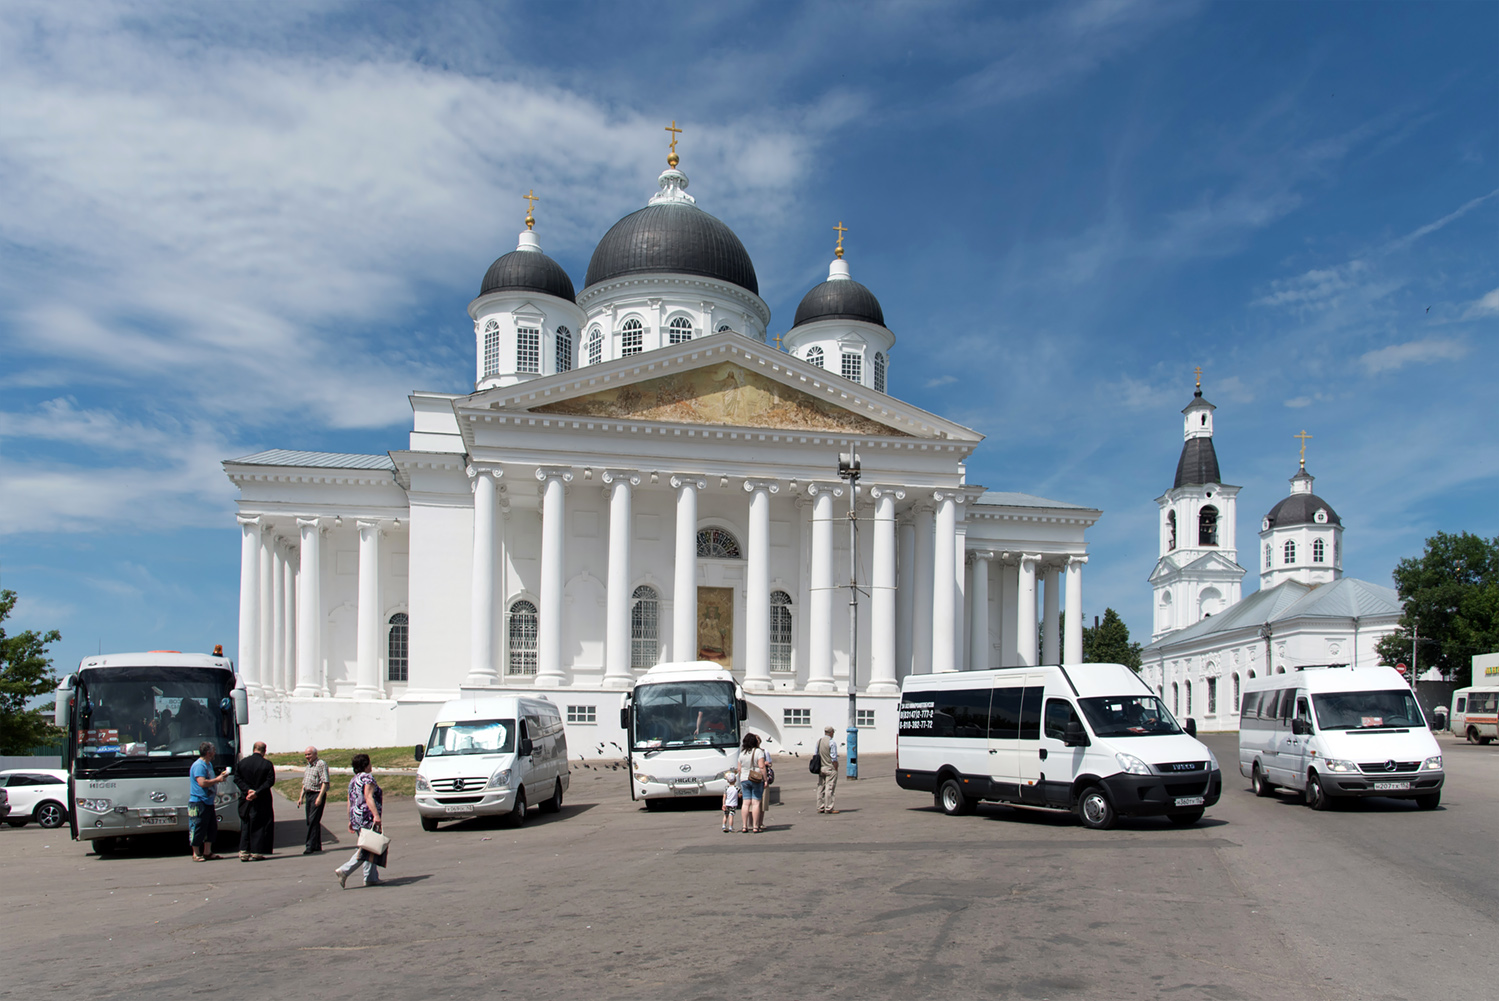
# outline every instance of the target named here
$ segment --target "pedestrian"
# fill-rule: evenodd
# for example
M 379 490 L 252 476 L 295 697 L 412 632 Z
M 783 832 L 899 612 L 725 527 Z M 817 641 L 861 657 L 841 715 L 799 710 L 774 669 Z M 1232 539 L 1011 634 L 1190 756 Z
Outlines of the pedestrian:
M 217 819 L 214 788 L 224 781 L 230 774 L 230 768 L 226 767 L 215 777 L 212 766 L 215 755 L 215 747 L 212 742 L 204 741 L 199 746 L 199 757 L 190 768 L 190 789 L 188 810 L 190 842 L 193 861 L 200 862 L 220 858 L 212 852 L 217 831 Z
M 744 735 L 738 760 L 738 773 L 740 777 L 740 792 L 742 800 L 742 814 L 741 833 L 759 833 L 763 831 L 763 813 L 762 809 L 767 763 L 766 753 L 761 749 L 759 736 L 751 732 Z
M 834 738 L 835 729 L 829 725 L 825 730 L 825 736 L 818 740 L 815 752 L 820 760 L 820 769 L 817 776 L 817 808 L 819 813 L 834 814 L 839 812 L 834 805 L 834 798 L 838 775 L 838 750 Z
M 307 829 L 303 855 L 309 855 L 321 852 L 321 820 L 328 792 L 331 786 L 327 763 L 320 759 L 318 749 L 310 745 L 304 752 L 306 763 L 297 806 L 304 806 Z
M 368 754 L 360 753 L 353 756 L 351 766 L 354 774 L 349 784 L 348 797 L 349 830 L 357 837 L 360 829 L 370 829 L 381 833 L 383 793 L 373 776 L 371 762 Z M 335 870 L 340 886 L 345 888 L 347 877 L 363 862 L 364 886 L 380 885 L 375 857 L 367 851 L 358 847 L 346 863 Z
M 722 826 L 723 833 L 728 833 L 732 831 L 734 826 L 734 816 L 740 805 L 740 794 L 737 770 L 731 769 L 724 773 L 727 782 L 722 802 L 723 813 Z
M 265 757 L 267 746 L 262 740 L 253 743 L 253 754 L 240 760 L 239 784 L 240 788 L 239 809 L 241 824 L 239 858 L 243 862 L 264 860 L 273 850 L 274 834 L 274 808 L 271 790 L 275 781 L 274 766 Z

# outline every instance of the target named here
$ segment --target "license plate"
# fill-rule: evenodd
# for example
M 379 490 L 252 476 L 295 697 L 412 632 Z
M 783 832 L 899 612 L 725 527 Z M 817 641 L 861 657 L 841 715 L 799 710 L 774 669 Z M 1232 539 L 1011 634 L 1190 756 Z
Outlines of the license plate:
M 140 823 L 145 826 L 158 825 L 174 825 L 177 821 L 176 815 L 170 816 L 162 816 L 150 815 L 140 817 Z
M 1203 806 L 1205 802 L 1205 796 L 1189 796 L 1187 797 L 1177 797 L 1174 802 L 1177 807 Z
M 673 786 L 672 790 L 674 794 L 683 795 L 697 795 L 702 793 L 703 788 L 701 784 L 693 783 L 680 783 Z
M 445 805 L 445 811 L 449 814 L 461 814 L 474 812 L 474 806 L 471 804 L 462 804 L 458 805 Z
M 1411 788 L 1409 781 L 1388 781 L 1372 783 L 1376 791 L 1405 791 Z

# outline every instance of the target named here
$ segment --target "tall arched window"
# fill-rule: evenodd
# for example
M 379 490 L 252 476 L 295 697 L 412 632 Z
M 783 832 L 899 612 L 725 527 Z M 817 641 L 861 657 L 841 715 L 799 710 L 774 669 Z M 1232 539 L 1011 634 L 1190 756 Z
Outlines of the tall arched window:
M 1189 716 L 1192 712 L 1192 684 L 1190 680 L 1184 681 L 1184 689 L 1186 713 Z
M 507 673 L 514 675 L 533 675 L 537 674 L 538 654 L 538 618 L 536 606 L 527 600 L 521 599 L 512 603 L 509 610 L 508 635 L 508 654 Z
M 1217 714 L 1217 678 L 1211 677 L 1206 679 L 1207 695 L 1206 715 L 1212 716 Z
M 655 588 L 643 585 L 636 588 L 632 595 L 631 612 L 631 668 L 648 668 L 656 665 L 659 659 L 659 598 Z
M 621 328 L 621 356 L 628 356 L 638 354 L 643 351 L 643 337 L 644 329 L 641 321 L 634 317 L 625 321 Z
M 603 339 L 601 330 L 596 327 L 590 332 L 588 344 L 588 365 L 598 365 L 602 360 Z
M 776 590 L 770 595 L 770 670 L 774 672 L 788 672 L 792 670 L 792 647 L 793 639 L 791 606 L 792 602 L 789 594 L 784 591 Z
M 556 331 L 555 347 L 556 353 L 556 372 L 564 372 L 571 371 L 573 367 L 573 345 L 572 336 L 569 328 L 565 326 L 559 326 Z
M 1284 545 L 1283 551 L 1285 564 L 1290 565 L 1294 563 L 1296 558 L 1296 543 L 1292 540 L 1287 540 Z
M 540 373 L 540 329 L 531 327 L 517 327 L 516 371 L 522 373 Z
M 873 361 L 874 389 L 879 392 L 886 392 L 887 379 L 886 374 L 886 359 L 882 352 L 876 352 Z
M 862 382 L 862 357 L 858 354 L 844 351 L 841 356 L 841 374 L 852 382 Z
M 742 550 L 736 538 L 726 530 L 719 528 L 707 528 L 699 531 L 697 537 L 697 555 L 701 558 L 726 559 L 743 559 Z
M 1268 542 L 1264 544 L 1263 556 L 1265 569 L 1270 569 L 1272 565 L 1272 545 Z
M 692 340 L 693 330 L 691 320 L 686 317 L 679 316 L 672 319 L 669 325 L 669 344 L 679 344 Z
M 1167 524 L 1168 534 L 1167 547 L 1168 551 L 1174 551 L 1177 544 L 1177 523 L 1176 512 L 1173 510 L 1167 514 Z
M 1321 563 L 1325 562 L 1325 544 L 1323 539 L 1318 538 L 1313 541 L 1312 550 L 1313 561 L 1316 563 Z
M 406 613 L 394 613 L 388 621 L 387 680 L 394 682 L 407 682 L 409 678 L 409 621 Z
M 1231 676 L 1234 711 L 1237 712 L 1241 711 L 1242 702 L 1241 697 L 1241 682 L 1239 674 L 1236 672 Z
M 498 373 L 500 364 L 499 356 L 500 342 L 499 324 L 494 320 L 488 320 L 484 328 L 484 347 L 483 368 L 486 376 Z
M 1171 687 L 1172 693 L 1172 712 L 1176 715 L 1180 715 L 1179 692 L 1179 687 L 1177 683 L 1173 682 Z
M 806 361 L 810 364 L 818 368 L 824 368 L 824 355 L 823 350 L 819 347 L 814 346 L 808 350 L 806 357 Z
M 1199 546 L 1218 546 L 1218 510 L 1211 504 L 1201 509 L 1199 516 Z

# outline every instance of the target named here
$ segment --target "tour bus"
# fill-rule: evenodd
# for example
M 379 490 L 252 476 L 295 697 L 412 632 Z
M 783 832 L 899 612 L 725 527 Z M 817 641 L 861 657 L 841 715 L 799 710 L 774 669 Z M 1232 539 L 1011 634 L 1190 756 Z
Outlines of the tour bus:
M 441 708 L 426 745 L 416 745 L 413 753 L 419 763 L 415 799 L 423 830 L 435 831 L 442 820 L 467 819 L 476 816 L 507 816 L 515 827 L 525 823 L 529 807 L 533 802 L 548 812 L 559 812 L 571 779 L 565 731 L 558 709 L 548 698 L 488 697 L 447 701 Z
M 1087 828 L 1108 829 L 1119 816 L 1163 815 L 1180 826 L 1196 823 L 1221 796 L 1222 776 L 1214 754 L 1196 738 L 1193 720 L 1183 728 L 1133 670 L 1118 664 L 1071 664 L 909 676 L 903 680 L 897 740 L 896 778 L 900 787 L 934 794 L 935 806 L 950 815 L 971 813 L 979 801 L 1075 812 Z
M 1377 796 L 1414 799 L 1422 810 L 1438 807 L 1444 779 L 1442 755 L 1408 683 L 1392 668 L 1385 666 L 1353 668 L 1342 665 L 1308 666 L 1247 681 L 1240 711 L 1239 767 L 1259 796 L 1271 796 L 1279 786 L 1302 792 L 1306 803 L 1319 811 L 1330 808 L 1335 797 Z
M 76 671 L 61 680 L 56 691 L 56 723 L 67 730 L 62 762 L 69 775 L 69 818 L 73 840 L 91 840 L 99 855 L 114 851 L 122 837 L 152 833 L 188 832 L 189 771 L 204 741 L 216 746 L 215 768 L 236 767 L 240 754 L 240 727 L 249 721 L 247 695 L 231 661 L 217 648 L 212 656 L 168 651 L 101 655 L 84 658 Z M 213 790 L 222 841 L 232 841 L 240 826 L 235 783 L 227 781 Z
M 1463 735 L 1471 743 L 1488 744 L 1499 735 L 1499 688 L 1491 685 L 1459 689 L 1454 694 L 1450 719 L 1450 727 L 1453 734 Z
M 742 691 L 729 671 L 712 661 L 656 664 L 638 679 L 621 709 L 621 724 L 628 738 L 628 767 L 632 800 L 643 799 L 649 811 L 668 798 L 722 795 L 728 784 L 724 773 L 735 766 L 747 705 Z

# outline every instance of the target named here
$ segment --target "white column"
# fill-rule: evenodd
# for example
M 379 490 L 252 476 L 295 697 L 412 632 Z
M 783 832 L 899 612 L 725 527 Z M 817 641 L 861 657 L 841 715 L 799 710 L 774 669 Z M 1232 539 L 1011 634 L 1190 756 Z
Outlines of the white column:
M 381 531 L 377 521 L 357 520 L 359 541 L 358 560 L 356 687 L 352 696 L 356 699 L 375 699 L 383 696 L 379 676 L 379 651 L 382 632 L 380 590 L 380 541 Z
M 1083 650 L 1082 637 L 1084 625 L 1081 576 L 1082 565 L 1087 562 L 1087 556 L 1073 556 L 1068 558 L 1066 566 L 1066 633 L 1064 641 L 1063 663 L 1079 663 L 1083 661 Z
M 993 552 L 975 551 L 973 555 L 972 576 L 969 654 L 969 670 L 986 670 L 990 667 L 989 610 L 989 570 Z
M 913 612 L 913 674 L 931 673 L 932 667 L 934 549 L 935 533 L 934 510 L 928 503 L 922 503 L 916 507 L 914 572 L 915 580 L 915 598 Z
M 633 684 L 631 618 L 632 490 L 642 479 L 635 471 L 605 470 L 602 475 L 609 498 L 609 522 L 605 638 L 605 674 L 603 682 L 606 687 L 627 688 Z
M 746 657 L 744 688 L 754 691 L 763 691 L 771 689 L 769 632 L 770 622 L 770 497 L 779 491 L 779 485 L 773 482 L 745 480 L 744 489 L 749 493 L 748 546 L 745 591 L 746 618 L 744 629 Z
M 999 569 L 1000 585 L 1000 607 L 1001 651 L 999 667 L 1011 667 L 1020 664 L 1017 635 L 1018 631 L 1018 566 L 1003 562 Z M 1005 553 L 1003 558 L 1010 559 L 1013 554 Z
M 1059 640 L 1059 602 L 1060 596 L 1058 592 L 1059 577 L 1058 566 L 1048 565 L 1044 569 L 1043 664 L 1058 664 L 1062 662 Z
M 321 625 L 320 572 L 321 527 L 319 518 L 297 518 L 300 535 L 300 575 L 298 596 L 296 685 L 293 694 L 299 697 L 315 697 L 320 693 L 319 670 Z
M 296 617 L 298 605 L 297 594 L 297 563 L 298 551 L 288 547 L 282 562 L 284 635 L 282 652 L 278 659 L 279 668 L 275 683 L 275 692 L 283 697 L 295 689 L 294 677 L 297 652 L 297 638 Z
M 813 483 L 806 488 L 813 499 L 811 511 L 812 520 L 810 573 L 808 677 L 806 691 L 834 691 L 832 622 L 834 593 L 833 548 L 834 523 L 833 500 L 844 492 L 841 486 Z
M 563 592 L 565 579 L 566 485 L 574 477 L 569 467 L 537 469 L 536 475 L 542 486 L 543 524 L 538 626 L 538 672 L 535 683 L 540 687 L 560 687 L 565 681 L 561 660 L 562 638 Z
M 947 673 L 957 669 L 955 652 L 956 638 L 954 631 L 956 620 L 955 602 L 958 590 L 956 583 L 957 572 L 955 542 L 958 497 L 952 492 L 940 491 L 933 495 L 937 505 L 934 540 L 931 652 L 931 673 Z
M 1040 558 L 1039 554 L 1021 554 L 1018 581 L 1018 610 L 1017 649 L 1020 666 L 1031 666 L 1038 663 L 1037 641 L 1036 566 Z
M 960 493 L 955 499 L 958 506 L 955 511 L 954 560 L 954 586 L 955 590 L 953 628 L 954 660 L 954 670 L 962 671 L 967 669 L 966 647 L 967 633 L 966 625 L 967 621 L 966 526 L 963 507 L 966 497 Z
M 273 580 L 274 562 L 274 537 L 271 525 L 263 523 L 258 535 L 258 568 L 257 581 L 259 596 L 257 603 L 259 636 L 257 646 L 258 659 L 257 676 L 263 691 L 273 675 L 273 656 L 272 645 L 274 640 L 273 609 L 274 584 Z
M 897 677 L 903 677 L 913 673 L 913 641 L 912 634 L 914 615 L 916 583 L 915 571 L 916 529 L 912 517 L 908 516 L 901 519 L 897 529 L 898 539 L 896 607 L 896 655 Z
M 249 694 L 257 694 L 261 688 L 259 641 L 260 636 L 259 581 L 259 544 L 260 518 L 240 516 L 236 519 L 242 530 L 241 549 L 241 582 L 240 589 L 238 669 Z
M 271 646 L 266 657 L 267 671 L 263 673 L 263 687 L 267 693 L 274 691 L 278 694 L 285 694 L 282 680 L 285 667 L 286 635 L 287 628 L 285 582 L 285 567 L 286 557 L 282 538 L 278 536 L 272 539 L 272 596 L 270 614 L 272 623 L 271 636 Z
M 678 662 L 695 661 L 698 656 L 697 633 L 697 491 L 706 488 L 706 478 L 678 474 L 670 479 L 671 486 L 677 491 L 673 601 L 673 623 L 671 660 Z
M 897 635 L 896 548 L 895 503 L 904 497 L 904 492 L 886 487 L 871 487 L 870 493 L 875 502 L 873 526 L 871 582 L 871 629 L 870 676 L 866 691 L 873 694 L 892 694 L 898 691 L 896 639 Z
M 497 686 L 499 681 L 494 654 L 495 539 L 495 505 L 496 481 L 504 472 L 500 469 L 469 466 L 467 470 L 474 495 L 473 506 L 472 555 L 470 606 L 470 664 L 464 687 Z

